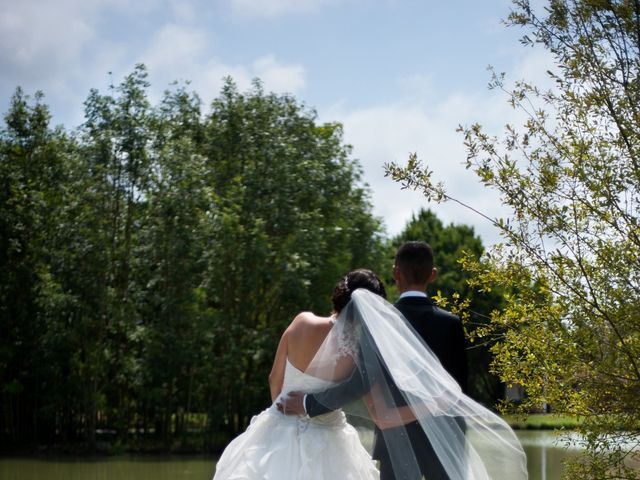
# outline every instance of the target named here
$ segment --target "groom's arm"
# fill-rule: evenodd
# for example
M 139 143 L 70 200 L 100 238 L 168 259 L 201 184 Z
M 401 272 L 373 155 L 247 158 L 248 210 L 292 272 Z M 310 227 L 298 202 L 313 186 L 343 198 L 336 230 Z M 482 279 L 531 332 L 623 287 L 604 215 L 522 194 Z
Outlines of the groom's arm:
M 364 380 L 366 377 L 360 369 L 356 369 L 349 378 L 340 384 L 324 391 L 311 394 L 305 394 L 302 392 L 292 392 L 276 401 L 276 407 L 280 412 L 289 415 L 304 415 L 306 412 L 311 418 L 340 408 L 351 401 L 364 395 L 370 390 L 368 383 Z
M 374 343 L 365 329 L 359 339 L 358 360 L 349 378 L 335 386 L 320 392 L 306 395 L 304 407 L 307 414 L 313 417 L 339 409 L 352 401 L 362 397 L 370 391 L 372 384 L 376 382 L 374 377 L 380 374 L 378 360 Z
M 311 394 L 307 394 L 304 398 L 304 408 L 306 412 L 311 418 L 340 408 L 352 401 L 361 397 L 369 391 L 370 387 L 361 368 L 356 368 L 349 379 L 336 386 L 323 391 Z
M 374 350 L 371 346 L 372 342 L 366 335 L 360 338 L 361 343 L 359 349 L 358 360 L 349 377 L 333 387 L 320 392 L 305 395 L 299 392 L 291 392 L 288 397 L 283 398 L 277 403 L 277 407 L 280 412 L 293 415 L 299 415 L 306 414 L 313 417 L 327 413 L 341 408 L 352 401 L 361 397 L 370 391 L 374 379 L 370 378 L 368 374 L 378 371 L 375 367 L 368 373 L 367 360 L 376 365 Z

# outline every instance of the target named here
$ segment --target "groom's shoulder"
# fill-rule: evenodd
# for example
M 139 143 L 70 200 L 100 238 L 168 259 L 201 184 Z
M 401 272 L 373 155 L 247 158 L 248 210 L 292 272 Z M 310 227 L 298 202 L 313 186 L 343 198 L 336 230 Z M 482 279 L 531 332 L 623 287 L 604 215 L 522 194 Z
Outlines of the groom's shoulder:
M 422 297 L 405 297 L 404 299 L 400 299 L 395 303 L 395 307 L 402 313 L 408 316 L 417 315 L 421 317 L 426 317 L 435 318 L 444 322 L 460 322 L 460 318 L 456 315 L 438 306 L 433 300 Z
M 439 306 L 434 302 L 432 314 L 436 317 L 447 322 L 458 323 L 462 322 L 459 316 Z
M 454 323 L 461 323 L 461 320 L 459 316 L 439 307 L 435 307 L 436 315 L 437 315 L 445 321 L 451 322 Z

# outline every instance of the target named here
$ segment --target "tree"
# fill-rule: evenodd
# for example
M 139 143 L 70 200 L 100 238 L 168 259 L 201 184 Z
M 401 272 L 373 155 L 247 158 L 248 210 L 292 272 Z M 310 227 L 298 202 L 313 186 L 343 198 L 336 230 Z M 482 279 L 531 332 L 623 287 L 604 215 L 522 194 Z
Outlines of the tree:
M 481 292 L 469 286 L 468 282 L 471 276 L 460 264 L 467 259 L 479 260 L 485 250 L 481 241 L 471 226 L 450 224 L 446 226 L 432 211 L 421 209 L 418 213 L 413 215 L 401 233 L 390 240 L 388 244 L 388 258 L 392 258 L 401 244 L 407 241 L 415 240 L 426 241 L 434 248 L 435 264 L 438 274 L 434 283 L 430 285 L 429 293 L 445 306 L 452 304 L 456 305 L 456 299 L 466 305 L 464 312 L 465 329 L 474 341 L 469 344 L 468 352 L 469 360 L 469 370 L 468 393 L 475 399 L 490 407 L 496 404 L 503 396 L 503 387 L 498 378 L 490 372 L 490 365 L 493 358 L 489 350 L 491 342 L 477 342 L 475 333 L 479 327 L 484 327 L 492 312 L 502 306 L 501 297 L 497 291 Z M 393 284 L 393 279 L 389 276 L 386 283 Z M 385 272 L 392 271 L 389 265 Z
M 260 83 L 255 82 L 251 91 L 241 94 L 229 78 L 205 122 L 203 154 L 206 158 L 208 181 L 217 202 L 207 227 L 208 244 L 205 253 L 207 268 L 203 284 L 220 314 L 216 331 L 216 353 L 219 365 L 212 405 L 224 405 L 226 416 L 218 418 L 231 436 L 245 428 L 252 414 L 269 401 L 265 383 L 279 337 L 290 320 L 300 309 L 329 312 L 329 295 L 337 279 L 354 267 L 374 267 L 380 251 L 379 221 L 371 215 L 367 191 L 360 183 L 360 166 L 349 157 L 350 147 L 343 143 L 341 126 L 337 124 L 317 124 L 314 112 L 299 104 L 293 97 L 265 94 Z
M 17 89 L 0 134 L 0 418 L 1 447 L 56 443 L 94 448 L 108 440 L 113 448 L 220 449 L 269 401 L 267 376 L 280 334 L 299 310 L 329 311 L 331 291 L 337 279 L 355 266 L 377 268 L 383 253 L 379 220 L 372 215 L 367 186 L 361 182 L 359 163 L 351 158 L 339 124 L 317 124 L 315 113 L 291 97 L 265 93 L 258 80 L 248 93 L 240 93 L 230 79 L 205 116 L 199 98 L 185 86 L 173 86 L 155 107 L 147 98 L 148 82 L 146 69 L 141 65 L 104 94 L 92 89 L 85 103 L 86 122 L 73 134 L 49 127 L 49 112 L 39 93 L 33 101 Z
M 0 433 L 12 442 L 32 444 L 51 439 L 50 432 L 57 426 L 65 433 L 64 418 L 56 425 L 56 417 L 50 414 L 49 405 L 60 403 L 69 384 L 54 382 L 69 364 L 69 357 L 62 345 L 66 340 L 64 326 L 57 322 L 56 313 L 69 307 L 72 299 L 62 291 L 54 276 L 56 254 L 64 233 L 58 222 L 65 207 L 65 193 L 58 185 L 67 179 L 68 167 L 65 156 L 71 147 L 69 139 L 59 130 L 49 128 L 50 113 L 43 101 L 43 94 L 39 91 L 33 100 L 18 88 L 11 100 L 10 108 L 4 118 L 5 125 L 0 132 L 0 330 L 0 397 L 4 407 L 0 425 Z
M 503 75 L 494 75 L 492 86 L 507 91 L 511 105 L 528 115 L 521 128 L 508 124 L 502 141 L 485 133 L 479 125 L 462 128 L 468 153 L 467 164 L 487 186 L 498 191 L 504 204 L 514 212 L 510 218 L 493 220 L 504 236 L 504 247 L 494 249 L 481 266 L 470 264 L 476 283 L 486 289 L 496 284 L 509 284 L 513 291 L 505 297 L 508 306 L 495 316 L 486 334 L 500 333 L 500 342 L 496 345 L 497 365 L 505 381 L 519 382 L 528 394 L 525 410 L 548 402 L 555 410 L 583 417 L 582 434 L 588 453 L 572 465 L 571 478 L 638 478 L 638 471 L 629 469 L 629 462 L 639 454 L 629 449 L 638 445 L 640 381 L 640 271 L 638 263 L 640 253 L 640 3 L 636 0 L 551 0 L 542 13 L 535 11 L 527 0 L 517 0 L 507 23 L 528 28 L 522 40 L 525 45 L 540 44 L 553 55 L 557 67 L 549 74 L 556 86 L 548 92 L 522 81 L 510 91 L 505 87 Z M 413 156 L 404 169 L 390 164 L 390 174 L 406 185 L 422 189 L 427 197 L 437 200 L 451 199 L 444 189 L 431 183 L 432 174 Z
M 148 150 L 150 162 L 149 180 L 142 192 L 139 221 L 140 240 L 134 251 L 134 262 L 140 296 L 145 300 L 140 305 L 143 339 L 140 352 L 141 380 L 134 393 L 137 412 L 142 413 L 138 425 L 140 432 L 146 432 L 153 426 L 165 449 L 170 448 L 172 439 L 176 438 L 184 448 L 191 446 L 187 434 L 187 415 L 203 408 L 202 387 L 212 381 L 207 378 L 211 344 L 208 333 L 212 328 L 212 316 L 202 299 L 207 297 L 201 286 L 204 267 L 202 259 L 206 243 L 203 228 L 207 212 L 215 209 L 206 180 L 205 159 L 200 153 L 202 133 L 200 99 L 183 86 L 166 92 L 161 104 L 151 112 L 150 127 L 153 141 Z
M 99 404 L 103 402 L 100 414 L 123 442 L 128 434 L 128 427 L 135 415 L 132 393 L 141 373 L 138 351 L 142 340 L 143 323 L 140 314 L 140 286 L 136 281 L 134 252 L 140 241 L 138 237 L 143 196 L 148 187 L 151 165 L 148 146 L 154 136 L 151 127 L 151 106 L 145 93 L 149 86 L 145 66 L 139 65 L 119 85 L 110 87 L 110 93 L 105 95 L 93 89 L 85 102 L 85 122 L 82 126 L 81 153 L 83 159 L 85 190 L 80 200 L 87 207 L 82 216 L 81 233 L 89 245 L 91 271 L 87 271 L 86 285 L 91 287 L 82 291 L 93 296 L 82 300 L 93 307 L 83 314 L 95 342 L 86 342 L 87 376 L 91 380 L 87 435 L 92 444 Z

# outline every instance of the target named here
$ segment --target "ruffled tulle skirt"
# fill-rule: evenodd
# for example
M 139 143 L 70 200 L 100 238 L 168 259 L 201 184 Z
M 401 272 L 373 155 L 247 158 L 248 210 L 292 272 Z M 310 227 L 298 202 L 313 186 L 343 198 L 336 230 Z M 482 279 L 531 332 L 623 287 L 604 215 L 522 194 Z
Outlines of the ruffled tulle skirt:
M 217 464 L 214 480 L 377 480 L 379 475 L 374 462 L 361 443 L 356 430 L 347 423 L 342 412 L 334 412 L 311 419 L 307 417 L 284 416 L 273 406 L 254 417 L 246 431 L 237 437 L 228 445 Z

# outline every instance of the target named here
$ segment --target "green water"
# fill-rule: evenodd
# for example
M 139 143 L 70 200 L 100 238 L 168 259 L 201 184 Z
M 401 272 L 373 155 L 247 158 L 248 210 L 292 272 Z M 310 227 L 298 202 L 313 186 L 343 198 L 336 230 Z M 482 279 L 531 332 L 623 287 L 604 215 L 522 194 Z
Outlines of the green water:
M 201 456 L 195 457 L 169 456 L 121 456 L 117 457 L 82 458 L 78 457 L 43 458 L 0 458 L 0 480 L 156 480 L 208 480 L 212 478 L 215 466 L 215 459 Z M 556 480 L 560 478 L 562 469 L 562 460 L 568 455 L 577 454 L 554 444 L 554 433 L 546 431 L 518 431 L 518 435 L 527 454 L 528 460 L 529 476 L 530 480 Z
M 151 456 L 120 456 L 112 457 L 91 459 L 62 457 L 58 458 L 0 458 L 0 480 L 188 480 L 207 480 L 212 478 L 215 466 L 215 460 L 205 457 Z
M 569 450 L 565 448 L 561 438 L 551 431 L 545 431 L 525 430 L 516 432 L 527 456 L 527 464 L 530 480 L 557 480 L 561 478 L 563 467 L 563 461 L 569 456 L 574 456 L 579 454 L 579 450 Z

